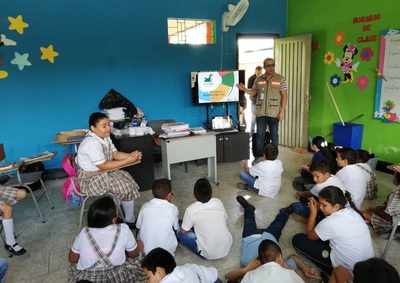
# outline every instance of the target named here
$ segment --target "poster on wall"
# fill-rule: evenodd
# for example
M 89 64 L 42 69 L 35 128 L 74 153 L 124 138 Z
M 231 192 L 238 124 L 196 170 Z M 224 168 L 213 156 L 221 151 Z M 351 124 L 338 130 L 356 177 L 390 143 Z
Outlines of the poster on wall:
M 400 111 L 400 29 L 392 29 L 388 30 L 382 30 L 380 37 L 380 48 L 378 76 L 380 75 L 380 78 L 377 82 L 375 105 L 374 114 L 374 118 L 383 120 L 383 122 L 392 123 L 400 123 L 399 119 Z

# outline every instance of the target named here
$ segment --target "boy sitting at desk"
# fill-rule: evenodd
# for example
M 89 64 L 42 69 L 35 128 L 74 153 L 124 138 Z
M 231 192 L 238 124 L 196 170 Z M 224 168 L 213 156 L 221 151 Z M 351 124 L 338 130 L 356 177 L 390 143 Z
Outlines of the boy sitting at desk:
M 229 253 L 233 240 L 231 235 L 227 227 L 226 221 L 228 217 L 224 206 L 220 200 L 212 197 L 212 188 L 210 182 L 205 178 L 201 178 L 195 183 L 194 190 L 194 195 L 197 201 L 188 206 L 184 214 L 182 225 L 180 231 L 178 231 L 177 236 L 181 243 L 201 257 L 208 259 L 217 259 L 225 257 Z
M 171 203 L 172 193 L 171 180 L 163 178 L 154 181 L 152 188 L 152 191 L 154 198 L 142 206 L 136 223 L 136 226 L 139 230 L 138 238 L 144 243 L 144 253 L 146 254 L 155 248 L 160 247 L 165 249 L 174 256 L 178 244 L 176 236 L 174 231 L 179 230 L 178 215 L 178 209 L 175 205 Z
M 240 179 L 246 183 L 239 182 L 237 185 L 239 189 L 245 190 L 249 190 L 253 191 L 257 193 L 261 196 L 273 198 L 276 194 L 277 195 L 281 186 L 281 175 L 283 171 L 282 163 L 277 157 L 279 153 L 277 147 L 272 144 L 267 144 L 264 150 L 264 156 L 259 158 L 257 163 L 249 169 L 248 164 L 248 160 L 243 161 L 244 170 L 240 174 Z

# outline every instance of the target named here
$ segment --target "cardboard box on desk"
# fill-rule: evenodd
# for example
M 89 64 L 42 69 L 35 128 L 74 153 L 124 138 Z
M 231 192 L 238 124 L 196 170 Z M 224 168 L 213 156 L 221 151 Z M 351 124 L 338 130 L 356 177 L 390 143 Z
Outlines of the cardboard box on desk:
M 56 140 L 55 138 L 54 142 L 66 142 L 76 140 L 82 140 L 85 136 L 87 132 L 86 130 L 72 130 L 74 131 L 70 131 L 60 132 L 56 134 Z

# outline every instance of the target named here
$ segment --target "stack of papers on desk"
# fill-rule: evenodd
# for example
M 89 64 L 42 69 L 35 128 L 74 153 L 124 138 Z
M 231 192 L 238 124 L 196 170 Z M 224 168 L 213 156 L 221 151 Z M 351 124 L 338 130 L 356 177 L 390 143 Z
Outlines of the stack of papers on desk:
M 189 130 L 189 124 L 181 122 L 175 122 L 171 123 L 167 123 L 162 125 L 161 127 L 162 131 L 167 132 L 174 131 Z
M 197 135 L 198 134 L 206 134 L 206 130 L 202 127 L 196 127 L 194 128 L 190 128 L 190 130 L 193 134 Z
M 186 130 L 173 131 L 163 132 L 163 133 L 159 135 L 159 137 L 164 138 L 171 138 L 184 137 L 190 135 L 190 131 L 188 129 Z
M 182 122 L 175 122 L 173 123 L 167 123 L 162 125 L 161 128 L 163 132 L 160 136 L 162 138 L 172 138 L 188 136 L 190 133 L 189 126 L 190 125 Z

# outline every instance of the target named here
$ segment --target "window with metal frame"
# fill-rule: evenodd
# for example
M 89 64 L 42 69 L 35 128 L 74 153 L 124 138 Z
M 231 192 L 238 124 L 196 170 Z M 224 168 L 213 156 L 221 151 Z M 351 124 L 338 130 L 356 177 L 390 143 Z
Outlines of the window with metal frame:
M 215 34 L 215 23 L 213 20 L 199 19 L 189 19 L 167 18 L 168 26 L 168 44 L 192 44 L 196 45 L 207 44 L 215 44 L 216 39 Z

